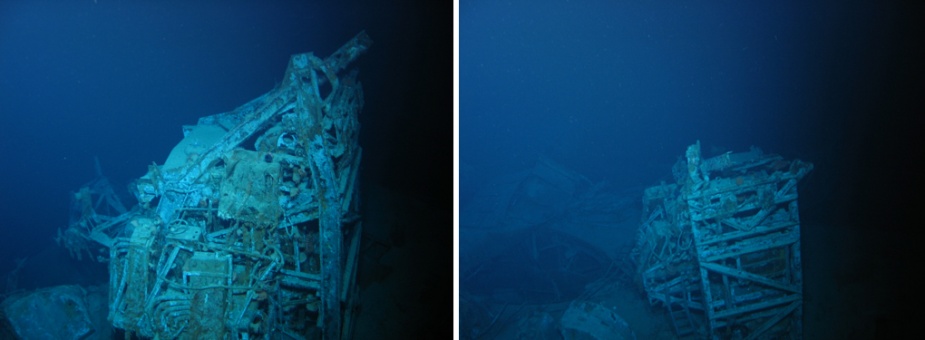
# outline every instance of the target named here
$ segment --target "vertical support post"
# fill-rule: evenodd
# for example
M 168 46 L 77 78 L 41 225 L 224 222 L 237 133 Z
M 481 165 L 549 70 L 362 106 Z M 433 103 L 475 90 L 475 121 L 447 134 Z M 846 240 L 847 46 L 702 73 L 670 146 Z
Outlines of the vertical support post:
M 341 216 L 334 165 L 324 145 L 322 136 L 316 135 L 310 146 L 310 154 L 314 176 L 319 194 L 318 198 L 320 202 L 320 217 L 319 221 L 321 266 L 322 303 L 321 318 L 324 339 L 340 339 L 341 323 L 340 294 L 342 274 L 341 258 L 343 239 L 341 227 Z
M 707 334 L 709 334 L 715 338 L 714 330 L 716 327 L 713 304 L 713 299 L 711 287 L 711 283 L 709 279 L 709 274 L 706 268 L 699 266 L 700 281 L 703 297 L 703 305 L 706 316 L 706 328 Z M 697 251 L 697 262 L 700 263 L 704 262 L 701 256 L 703 253 L 703 247 L 701 244 L 702 238 L 702 232 L 698 226 L 697 222 L 692 221 L 691 226 L 694 236 L 694 240 Z

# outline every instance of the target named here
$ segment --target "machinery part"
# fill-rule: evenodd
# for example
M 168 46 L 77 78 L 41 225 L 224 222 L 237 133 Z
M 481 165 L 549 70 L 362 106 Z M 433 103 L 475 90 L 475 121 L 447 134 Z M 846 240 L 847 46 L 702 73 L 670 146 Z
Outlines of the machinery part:
M 108 248 L 113 245 L 114 238 L 120 231 L 120 226 L 125 223 L 128 216 L 127 210 L 113 189 L 109 181 L 102 173 L 99 160 L 95 159 L 97 178 L 81 187 L 72 197 L 69 226 L 64 229 L 59 229 L 55 239 L 58 245 L 67 248 L 71 255 L 81 261 L 85 252 L 92 259 L 101 260 L 100 254 L 94 254 L 93 250 L 99 249 L 98 244 Z
M 789 337 L 800 338 L 802 334 L 802 272 L 800 250 L 800 233 L 797 200 L 797 182 L 813 169 L 812 164 L 797 160 L 787 161 L 776 155 L 766 155 L 757 149 L 742 153 L 727 153 L 713 158 L 702 159 L 699 142 L 687 148 L 686 160 L 674 167 L 679 183 L 648 187 L 643 196 L 643 220 L 633 252 L 633 259 L 637 266 L 638 280 L 647 293 L 650 303 L 666 306 L 678 338 L 722 338 L 740 336 L 748 339 Z
M 597 303 L 585 301 L 573 301 L 560 319 L 560 330 L 563 338 L 567 340 L 580 339 L 590 339 L 601 340 L 606 339 L 623 340 L 636 339 L 634 334 L 626 321 L 621 318 L 615 311 L 607 308 Z
M 75 217 L 57 239 L 79 259 L 85 252 L 110 263 L 109 317 L 114 326 L 145 337 L 190 339 L 223 338 L 350 338 L 350 318 L 354 300 L 356 263 L 360 233 L 357 181 L 361 152 L 358 142 L 358 115 L 363 105 L 362 89 L 355 71 L 343 72 L 372 42 L 363 31 L 325 60 L 308 53 L 292 55 L 282 85 L 233 111 L 201 118 L 195 126 L 183 126 L 184 137 L 161 165 L 151 165 L 148 172 L 131 185 L 139 204 L 127 212 L 116 199 L 103 176 L 75 194 Z
M 13 296 L 5 300 L 2 305 L 2 312 L 18 337 L 24 339 L 83 339 L 93 333 L 95 329 L 89 309 L 87 292 L 79 286 L 59 286 L 43 289 L 19 296 Z

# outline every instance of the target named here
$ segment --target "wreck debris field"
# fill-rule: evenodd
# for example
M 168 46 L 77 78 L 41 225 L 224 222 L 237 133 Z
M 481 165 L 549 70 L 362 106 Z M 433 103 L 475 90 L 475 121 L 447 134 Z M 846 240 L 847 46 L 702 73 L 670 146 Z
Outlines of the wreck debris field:
M 452 164 L 452 72 L 451 4 L 414 3 L 409 8 L 364 0 L 332 3 L 228 1 L 87 1 L 0 3 L 0 121 L 4 159 L 0 172 L 3 197 L 0 255 L 0 338 L 108 339 L 447 338 L 452 332 L 452 275 L 451 228 L 434 229 L 452 219 L 452 186 L 447 184 Z
M 917 164 L 924 150 L 919 135 L 925 79 L 922 6 L 897 3 L 700 3 L 696 4 L 585 2 L 461 2 L 459 14 L 459 337 L 465 339 L 771 339 L 788 338 L 826 339 L 907 337 L 921 319 L 920 298 L 912 276 L 922 256 L 915 243 L 922 185 Z
M 0 339 L 901 339 L 921 337 L 921 230 L 925 72 L 925 5 L 911 1 L 743 2 L 631 2 L 600 0 L 304 1 L 74 0 L 76 1 L 0 1 Z

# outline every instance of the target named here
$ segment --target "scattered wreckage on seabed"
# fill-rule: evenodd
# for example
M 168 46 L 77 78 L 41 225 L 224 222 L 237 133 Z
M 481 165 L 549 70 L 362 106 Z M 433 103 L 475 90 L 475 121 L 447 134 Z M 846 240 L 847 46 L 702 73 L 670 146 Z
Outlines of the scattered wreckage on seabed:
M 813 169 L 812 164 L 765 153 L 758 149 L 703 158 L 699 142 L 688 147 L 673 169 L 675 183 L 655 185 L 644 190 L 635 234 L 612 240 L 606 235 L 622 231 L 619 223 L 606 223 L 624 215 L 619 207 L 620 195 L 613 195 L 579 175 L 543 159 L 529 172 L 506 178 L 476 198 L 471 206 L 462 210 L 460 230 L 460 333 L 463 338 L 505 337 L 551 339 L 635 339 L 632 326 L 618 314 L 631 312 L 618 306 L 608 308 L 600 303 L 617 287 L 627 286 L 626 291 L 645 291 L 645 299 L 671 328 L 671 337 L 686 339 L 737 339 L 802 338 L 802 277 L 797 182 Z M 589 224 L 598 230 L 588 234 Z
M 76 258 L 108 262 L 110 279 L 108 287 L 108 322 L 126 332 L 126 338 L 187 339 L 350 338 L 355 309 L 357 253 L 361 233 L 357 176 L 362 151 L 358 144 L 358 116 L 363 104 L 363 92 L 355 71 L 345 72 L 346 67 L 370 46 L 372 41 L 363 31 L 324 60 L 311 53 L 292 55 L 282 85 L 233 111 L 201 118 L 196 126 L 183 126 L 184 137 L 162 165 L 154 165 L 130 187 L 139 204 L 127 210 L 104 178 L 98 178 L 74 194 L 71 224 L 59 232 L 57 240 Z M 8 297 L 2 307 L 10 327 L 22 338 L 92 339 L 96 325 L 91 322 L 86 288 L 66 286 Z

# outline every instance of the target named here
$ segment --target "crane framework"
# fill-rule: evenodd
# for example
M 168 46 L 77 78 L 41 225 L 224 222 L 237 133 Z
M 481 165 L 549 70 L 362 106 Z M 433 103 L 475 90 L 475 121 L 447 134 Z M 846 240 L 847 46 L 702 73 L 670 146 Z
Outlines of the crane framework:
M 324 60 L 311 53 L 293 55 L 280 86 L 230 112 L 204 117 L 194 126 L 183 126 L 184 137 L 162 165 L 152 164 L 148 172 L 130 186 L 139 204 L 127 210 L 102 176 L 74 194 L 71 224 L 59 231 L 57 241 L 78 258 L 87 257 L 110 264 L 109 322 L 127 332 L 150 338 L 208 339 L 307 338 L 349 338 L 355 295 L 355 278 L 361 229 L 357 180 L 362 150 L 358 144 L 358 115 L 363 105 L 363 93 L 355 70 L 346 72 L 347 66 L 372 44 L 363 31 Z
M 725 154 L 705 159 L 701 157 L 700 143 L 689 146 L 674 170 L 677 183 L 654 186 L 645 190 L 643 200 L 643 220 L 632 255 L 637 271 L 637 279 L 646 292 L 650 304 L 665 306 L 678 338 L 708 339 L 729 338 L 759 339 L 770 338 L 802 338 L 802 277 L 797 182 L 813 169 L 812 164 L 796 160 L 784 160 L 781 156 L 765 154 L 755 148 L 747 152 Z

